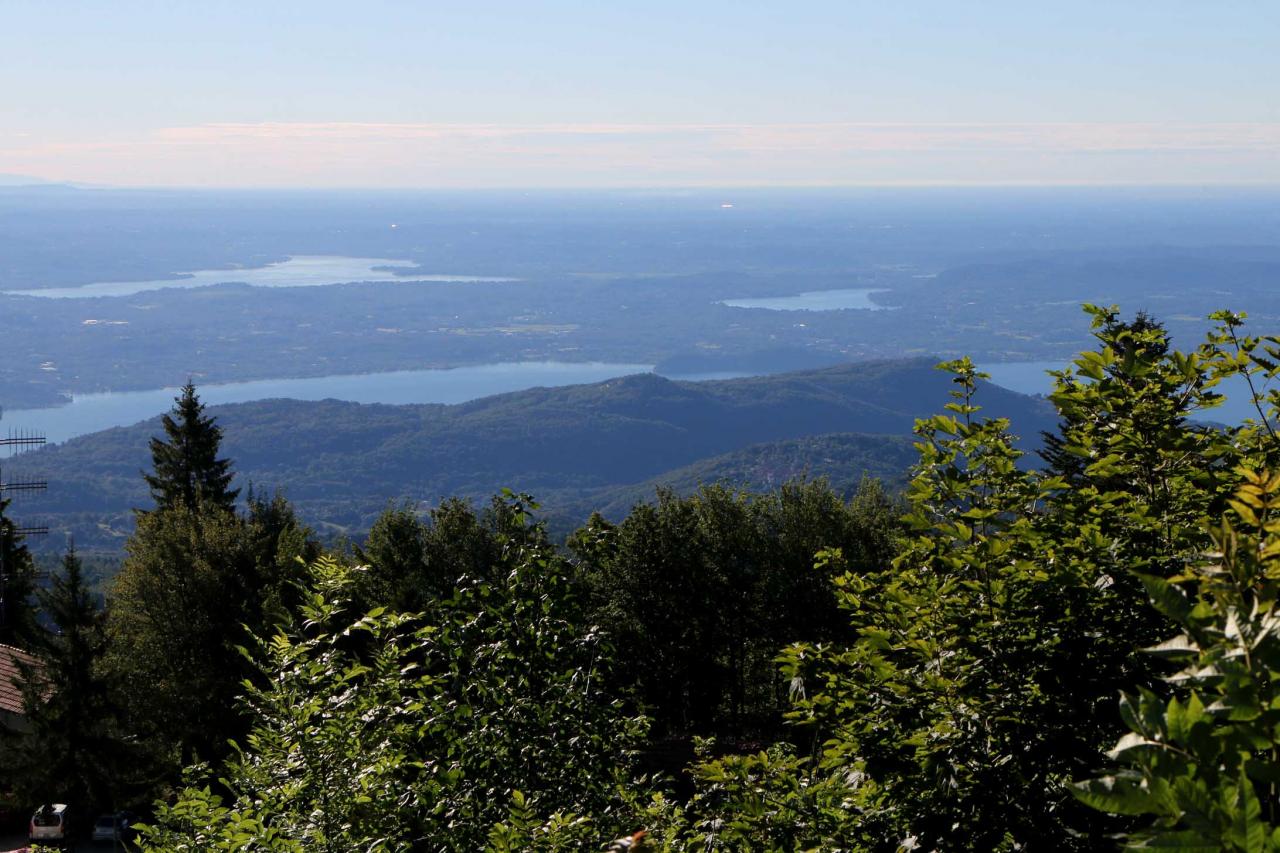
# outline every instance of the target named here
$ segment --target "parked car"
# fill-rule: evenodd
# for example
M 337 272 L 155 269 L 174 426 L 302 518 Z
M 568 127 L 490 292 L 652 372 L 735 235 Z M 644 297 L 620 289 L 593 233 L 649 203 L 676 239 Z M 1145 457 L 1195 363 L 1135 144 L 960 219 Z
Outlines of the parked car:
M 31 843 L 43 843 L 54 842 L 59 846 L 71 838 L 73 827 L 72 813 L 67 804 L 46 804 L 36 809 L 30 820 L 28 838 Z
M 125 841 L 133 839 L 132 818 L 126 811 L 117 813 L 100 815 L 96 820 L 93 829 L 91 838 L 94 843 L 107 843 L 117 841 Z

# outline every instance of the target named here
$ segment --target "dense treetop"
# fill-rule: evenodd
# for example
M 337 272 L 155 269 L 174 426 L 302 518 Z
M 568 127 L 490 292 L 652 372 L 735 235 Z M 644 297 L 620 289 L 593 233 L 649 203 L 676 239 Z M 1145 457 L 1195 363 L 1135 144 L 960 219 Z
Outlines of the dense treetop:
M 223 432 L 212 417 L 206 415 L 192 383 L 188 381 L 175 401 L 173 411 L 160 417 L 166 438 L 153 437 L 150 441 L 153 473 L 143 475 L 157 510 L 168 510 L 178 507 L 194 510 L 201 506 L 209 506 L 231 511 L 240 491 L 229 488 L 233 477 L 230 460 L 218 457 Z

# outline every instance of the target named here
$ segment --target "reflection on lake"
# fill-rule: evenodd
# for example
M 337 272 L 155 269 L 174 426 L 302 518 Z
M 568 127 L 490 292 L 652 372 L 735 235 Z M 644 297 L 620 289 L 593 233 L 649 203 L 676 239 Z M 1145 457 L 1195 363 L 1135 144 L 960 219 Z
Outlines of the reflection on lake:
M 101 282 L 72 287 L 6 291 L 4 294 L 58 298 L 116 297 L 163 289 L 189 289 L 229 283 L 240 283 L 258 287 L 306 287 L 358 282 L 365 283 L 462 282 L 507 282 L 517 280 L 511 278 L 458 275 L 417 274 L 414 261 L 320 255 L 299 255 L 264 267 L 197 271 L 179 274 L 182 278 L 126 282 Z
M 625 375 L 649 372 L 652 365 L 621 363 L 522 362 L 490 364 L 470 367 L 402 371 L 355 375 L 343 375 L 298 379 L 281 379 L 198 386 L 198 392 L 203 402 L 213 405 L 277 398 L 309 400 L 334 399 L 363 403 L 407 404 L 414 403 L 458 403 L 490 395 L 538 387 L 550 387 L 597 382 Z M 113 427 L 131 425 L 170 410 L 177 392 L 177 388 L 78 395 L 63 407 L 5 411 L 0 422 L 0 435 L 10 431 L 27 430 L 44 433 L 52 444 Z
M 856 310 L 891 310 L 891 306 L 878 305 L 870 300 L 870 294 L 888 291 L 881 289 L 841 289 L 806 292 L 791 296 L 752 298 L 725 300 L 719 303 L 729 307 L 742 308 L 755 308 L 780 311 L 827 311 L 851 309 Z
M 979 365 L 980 370 L 990 374 L 992 383 L 1017 392 L 1026 394 L 1047 395 L 1053 390 L 1053 379 L 1045 371 L 1062 369 L 1070 364 L 1071 358 L 1061 361 L 1044 361 L 1014 362 Z M 1225 399 L 1221 405 L 1192 416 L 1195 420 L 1237 424 L 1249 418 L 1257 420 L 1259 416 L 1251 401 L 1248 387 L 1241 377 L 1221 383 L 1215 390 L 1225 395 Z

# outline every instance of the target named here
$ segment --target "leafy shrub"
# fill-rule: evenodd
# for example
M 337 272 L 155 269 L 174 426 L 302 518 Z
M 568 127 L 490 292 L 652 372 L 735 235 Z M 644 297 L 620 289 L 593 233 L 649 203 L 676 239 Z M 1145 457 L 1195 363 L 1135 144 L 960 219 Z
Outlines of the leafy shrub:
M 1123 766 L 1119 772 L 1077 785 L 1076 794 L 1085 803 L 1108 812 L 1151 817 L 1150 824 L 1129 836 L 1130 847 L 1190 850 L 1265 851 L 1280 849 L 1280 677 L 1280 537 L 1280 475 L 1242 470 L 1243 483 L 1231 503 L 1235 521 L 1225 520 L 1212 535 L 1217 548 L 1208 561 L 1170 579 L 1143 577 L 1154 604 L 1182 631 L 1147 651 L 1182 666 L 1167 678 L 1169 697 L 1146 688 L 1121 700 L 1121 714 L 1130 729 L 1109 754 Z
M 545 547 L 512 541 L 501 571 L 486 579 L 461 579 L 453 595 L 425 614 L 350 613 L 346 607 L 356 571 L 324 559 L 312 564 L 313 581 L 296 630 L 261 642 L 262 686 L 246 683 L 254 728 L 216 786 L 189 785 L 175 804 L 160 807 L 156 826 L 147 830 L 147 845 L 154 850 L 230 849 L 334 851 L 515 849 L 512 845 L 551 850 L 586 831 L 586 824 L 572 814 L 592 815 L 595 831 L 607 833 L 621 804 L 619 785 L 629 773 L 631 755 L 644 734 L 643 720 L 626 715 L 622 699 L 607 694 L 611 651 L 603 635 L 582 622 L 567 563 Z

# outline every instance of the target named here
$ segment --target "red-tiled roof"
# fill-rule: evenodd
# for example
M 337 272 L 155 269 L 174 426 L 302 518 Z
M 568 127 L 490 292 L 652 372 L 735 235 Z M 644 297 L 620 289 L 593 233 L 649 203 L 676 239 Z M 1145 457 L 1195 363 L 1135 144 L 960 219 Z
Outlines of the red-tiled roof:
M 23 710 L 22 696 L 19 688 L 13 681 L 21 681 L 21 675 L 15 661 L 21 661 L 28 664 L 35 664 L 35 658 L 25 651 L 9 646 L 0 644 L 0 711 L 16 714 L 21 714 Z

